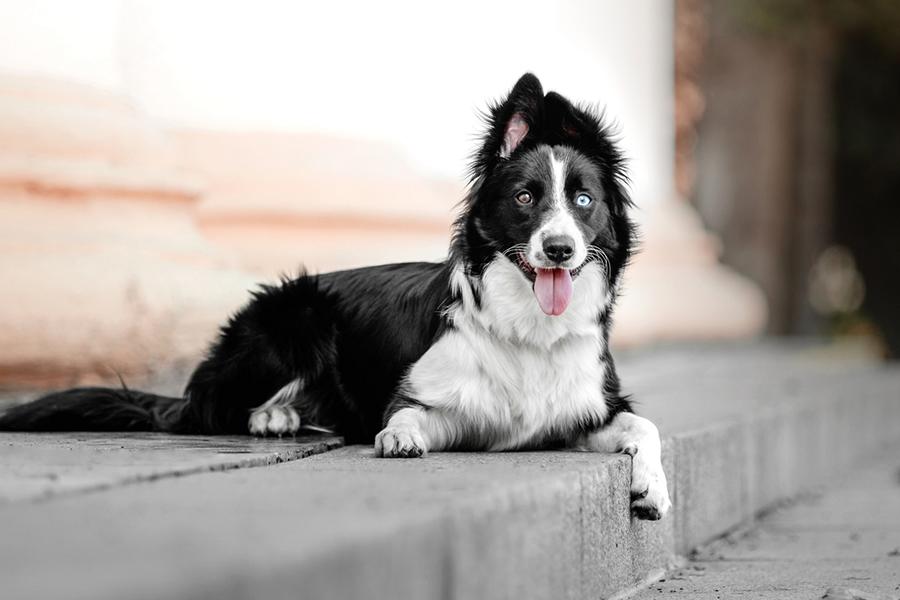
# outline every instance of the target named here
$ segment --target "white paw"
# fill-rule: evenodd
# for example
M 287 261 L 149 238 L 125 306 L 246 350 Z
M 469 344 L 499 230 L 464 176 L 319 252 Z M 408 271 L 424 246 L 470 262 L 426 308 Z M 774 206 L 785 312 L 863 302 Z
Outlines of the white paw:
M 413 458 L 425 456 L 427 449 L 423 436 L 417 428 L 405 426 L 389 426 L 380 432 L 375 438 L 375 455 L 379 457 L 392 458 Z
M 660 520 L 672 506 L 667 489 L 667 482 L 662 466 L 659 461 L 645 459 L 638 453 L 633 455 L 631 493 L 631 506 L 632 514 L 640 519 L 653 520 Z
M 248 424 L 251 435 L 259 436 L 276 435 L 280 437 L 285 434 L 294 435 L 300 429 L 300 418 L 298 412 L 290 406 L 273 406 L 267 407 L 263 406 L 252 411 Z

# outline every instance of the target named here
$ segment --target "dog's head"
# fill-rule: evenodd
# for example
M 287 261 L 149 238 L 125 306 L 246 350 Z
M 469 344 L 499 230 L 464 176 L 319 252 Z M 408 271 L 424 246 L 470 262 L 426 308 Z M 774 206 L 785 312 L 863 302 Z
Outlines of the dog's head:
M 545 95 L 538 79 L 530 73 L 520 78 L 506 99 L 492 106 L 486 118 L 488 127 L 472 165 L 472 187 L 463 213 L 457 224 L 454 253 L 464 255 L 470 270 L 477 276 L 492 260 L 509 260 L 519 268 L 522 276 L 531 282 L 537 302 L 547 315 L 561 315 L 568 305 L 581 269 L 592 261 L 598 261 L 612 290 L 631 251 L 633 228 L 626 213 L 630 202 L 626 191 L 623 159 L 601 118 L 552 91 Z

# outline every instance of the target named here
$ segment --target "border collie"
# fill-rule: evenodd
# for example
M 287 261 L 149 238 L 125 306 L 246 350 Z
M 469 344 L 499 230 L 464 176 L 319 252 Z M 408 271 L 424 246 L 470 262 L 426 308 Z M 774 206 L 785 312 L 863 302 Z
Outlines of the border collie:
M 486 115 L 487 129 L 473 160 L 470 184 L 445 262 L 392 264 L 281 280 L 280 285 L 263 287 L 224 327 L 180 397 L 167 397 L 125 389 L 79 388 L 54 393 L 9 410 L 0 419 L 0 430 L 149 430 L 191 434 L 290 435 L 305 427 L 327 428 L 353 443 L 373 443 L 379 457 L 422 457 L 429 451 L 456 450 L 494 451 L 566 447 L 632 455 L 632 512 L 639 518 L 660 519 L 671 506 L 661 462 L 659 433 L 649 420 L 636 416 L 622 391 L 607 341 L 621 274 L 632 250 L 634 234 L 622 157 L 601 117 L 553 92 L 545 94 L 536 76 L 527 73 Z

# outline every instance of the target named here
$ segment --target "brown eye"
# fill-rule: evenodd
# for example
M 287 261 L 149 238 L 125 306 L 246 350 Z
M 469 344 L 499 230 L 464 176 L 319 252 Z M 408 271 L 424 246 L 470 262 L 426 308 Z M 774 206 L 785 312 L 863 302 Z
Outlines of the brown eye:
M 532 198 L 531 194 L 527 191 L 523 190 L 516 195 L 515 198 L 518 203 L 522 205 L 527 205 L 532 203 Z

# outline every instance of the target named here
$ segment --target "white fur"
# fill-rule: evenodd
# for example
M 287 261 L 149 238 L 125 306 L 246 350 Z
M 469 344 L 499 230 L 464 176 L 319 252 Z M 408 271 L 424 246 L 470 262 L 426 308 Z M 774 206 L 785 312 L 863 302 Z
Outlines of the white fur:
M 606 365 L 600 358 L 604 352 L 602 331 L 595 318 L 610 294 L 598 263 L 587 264 L 576 281 L 572 301 L 563 316 L 549 317 L 539 309 L 529 283 L 509 260 L 499 255 L 486 269 L 480 281 L 467 276 L 459 264 L 451 274 L 451 285 L 462 299 L 445 313 L 456 327 L 442 336 L 413 366 L 402 384 L 406 393 L 428 408 L 406 407 L 394 413 L 376 441 L 377 456 L 420 456 L 428 451 L 464 446 L 489 450 L 508 450 L 536 444 L 550 435 L 571 431 L 586 414 L 603 423 L 608 412 L 603 393 Z M 671 506 L 661 459 L 661 445 L 658 430 L 651 421 L 630 413 L 618 413 L 612 421 L 598 431 L 573 442 L 583 449 L 605 452 L 624 452 L 632 455 L 632 508 L 645 518 L 662 518 Z M 474 303 L 476 285 L 481 298 L 481 309 Z
M 548 156 L 551 164 L 552 188 L 552 192 L 553 202 L 558 206 L 564 205 L 565 201 L 565 181 L 566 165 L 564 161 L 558 160 L 552 148 L 547 148 Z
M 375 455 L 383 457 L 405 457 L 424 456 L 429 446 L 424 439 L 422 434 L 423 428 L 422 423 L 421 410 L 406 408 L 396 412 L 392 417 L 388 426 L 377 435 L 375 441 Z
M 286 433 L 293 435 L 300 429 L 300 415 L 292 405 L 302 390 L 303 381 L 297 378 L 281 388 L 266 402 L 252 410 L 248 423 L 250 434 L 264 436 L 271 434 L 280 436 Z
M 403 384 L 405 391 L 431 410 L 403 409 L 391 417 L 387 428 L 406 434 L 418 430 L 427 449 L 436 450 L 461 444 L 493 450 L 511 449 L 535 444 L 553 433 L 570 431 L 587 414 L 602 422 L 607 409 L 602 393 L 606 366 L 601 360 L 603 335 L 596 319 L 607 292 L 600 266 L 591 263 L 574 282 L 573 300 L 564 314 L 553 318 L 542 313 L 528 281 L 510 261 L 499 255 L 484 271 L 480 286 L 481 308 L 476 308 L 470 280 L 458 266 L 451 280 L 463 299 L 446 313 L 456 326 L 441 337 L 412 367 Z
M 581 440 L 580 445 L 587 450 L 606 452 L 623 452 L 632 455 L 632 471 L 631 492 L 633 500 L 632 507 L 637 510 L 655 510 L 659 519 L 671 508 L 671 502 L 668 494 L 666 477 L 661 462 L 661 443 L 657 427 L 648 419 L 629 413 L 618 413 L 607 426 Z
M 568 269 L 577 268 L 586 260 L 588 252 L 587 247 L 589 241 L 585 240 L 583 234 L 577 225 L 571 210 L 571 205 L 565 194 L 565 183 L 566 163 L 558 159 L 552 149 L 547 148 L 548 156 L 550 162 L 552 178 L 550 199 L 552 206 L 541 226 L 536 229 L 530 238 L 526 254 L 529 262 L 533 265 L 540 267 L 549 267 L 560 266 Z M 573 256 L 561 265 L 557 265 L 548 259 L 543 250 L 543 241 L 549 237 L 560 235 L 570 237 L 574 242 L 574 249 Z
M 499 255 L 486 267 L 480 282 L 469 279 L 459 267 L 454 271 L 452 283 L 463 297 L 462 302 L 447 313 L 458 328 L 472 327 L 514 344 L 535 346 L 548 350 L 558 341 L 565 337 L 585 336 L 594 339 L 599 345 L 602 332 L 596 318 L 606 302 L 608 287 L 602 268 L 598 262 L 587 263 L 573 283 L 573 294 L 569 306 L 561 316 L 548 316 L 541 309 L 535 297 L 532 284 L 511 261 Z M 481 296 L 481 310 L 476 309 L 471 285 L 477 286 Z

